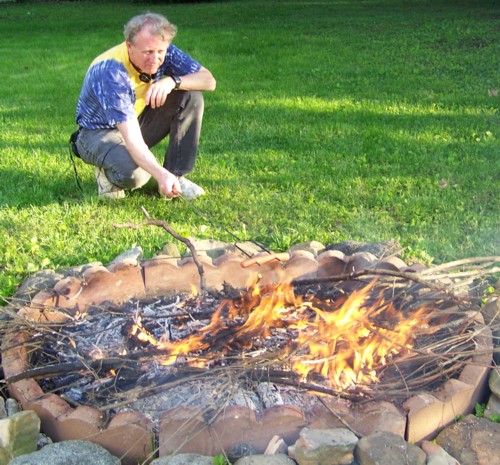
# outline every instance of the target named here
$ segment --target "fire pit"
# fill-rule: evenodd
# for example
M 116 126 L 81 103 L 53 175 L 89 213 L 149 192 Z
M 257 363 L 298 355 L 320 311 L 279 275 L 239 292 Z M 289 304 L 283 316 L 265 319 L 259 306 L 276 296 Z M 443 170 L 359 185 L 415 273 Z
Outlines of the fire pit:
M 11 395 L 41 416 L 43 430 L 55 440 L 88 439 L 102 445 L 129 464 L 146 459 L 158 447 L 161 455 L 177 452 L 242 454 L 245 448 L 262 453 L 275 434 L 291 443 L 297 439 L 300 428 L 344 426 L 362 436 L 377 430 L 394 431 L 413 443 L 430 437 L 460 414 L 469 412 L 480 399 L 491 360 L 491 334 L 464 290 L 463 279 L 450 278 L 449 271 L 461 263 L 433 269 L 411 268 L 395 257 L 383 261 L 366 252 L 347 256 L 338 251 L 325 251 L 318 256 L 296 249 L 285 256 L 258 255 L 250 262 L 237 253 L 227 253 L 214 260 L 201 256 L 208 292 L 200 292 L 199 268 L 192 257 L 179 260 L 163 256 L 144 261 L 124 260 L 106 267 L 91 264 L 78 276 L 70 276 L 36 295 L 31 304 L 20 309 L 2 349 L 3 364 Z

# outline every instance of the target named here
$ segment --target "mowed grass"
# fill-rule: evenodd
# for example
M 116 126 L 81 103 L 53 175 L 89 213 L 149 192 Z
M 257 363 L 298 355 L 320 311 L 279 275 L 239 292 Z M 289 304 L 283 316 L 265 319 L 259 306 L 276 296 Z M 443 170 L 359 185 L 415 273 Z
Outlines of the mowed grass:
M 173 240 L 161 228 L 117 229 L 115 223 L 143 223 L 141 207 L 185 236 L 224 240 L 255 240 L 278 252 L 302 241 L 315 240 L 328 244 L 349 239 L 364 241 L 398 240 L 405 249 L 404 259 L 434 263 L 499 253 L 499 105 L 500 5 L 492 0 L 426 1 L 384 0 L 350 1 L 256 1 L 252 0 L 181 4 L 125 2 L 0 3 L 0 43 L 2 84 L 0 88 L 0 295 L 7 298 L 27 275 L 44 268 L 57 269 L 94 261 L 107 262 L 132 246 L 141 246 L 148 257 Z M 66 142 L 73 129 L 75 107 L 85 70 L 96 55 L 123 40 L 122 27 L 131 16 L 146 11 L 159 11 L 180 28 L 175 43 L 211 70 L 218 81 L 217 91 L 205 94 L 206 109 L 199 158 L 191 179 L 207 188 L 209 195 L 194 202 L 159 200 L 154 181 L 119 202 L 98 200 L 91 167 L 76 161 L 84 191 L 78 189 Z M 167 145 L 163 144 L 153 149 L 161 161 Z

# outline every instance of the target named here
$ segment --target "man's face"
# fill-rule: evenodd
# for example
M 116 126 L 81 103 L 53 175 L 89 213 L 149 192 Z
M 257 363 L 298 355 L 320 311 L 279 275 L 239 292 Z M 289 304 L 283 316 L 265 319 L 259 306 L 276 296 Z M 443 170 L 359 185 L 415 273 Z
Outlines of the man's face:
M 130 59 L 133 64 L 141 71 L 148 74 L 155 74 L 164 60 L 166 51 L 169 45 L 169 41 L 165 40 L 158 36 L 151 34 L 148 28 L 145 28 L 136 35 L 133 44 L 128 41 L 126 42 Z

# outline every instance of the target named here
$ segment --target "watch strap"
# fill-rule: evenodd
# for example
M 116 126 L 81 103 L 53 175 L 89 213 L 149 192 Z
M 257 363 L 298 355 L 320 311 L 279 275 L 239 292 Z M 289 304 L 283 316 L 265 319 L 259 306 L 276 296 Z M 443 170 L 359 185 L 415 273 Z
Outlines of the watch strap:
M 171 77 L 173 80 L 175 84 L 174 90 L 178 90 L 181 84 L 181 78 L 179 76 L 173 75 Z

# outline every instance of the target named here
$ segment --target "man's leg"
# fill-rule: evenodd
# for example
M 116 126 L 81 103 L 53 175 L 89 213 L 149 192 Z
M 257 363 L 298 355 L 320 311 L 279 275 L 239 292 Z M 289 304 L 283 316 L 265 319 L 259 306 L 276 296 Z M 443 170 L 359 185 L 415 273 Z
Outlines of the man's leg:
M 173 91 L 168 97 L 166 103 L 161 107 L 154 109 L 147 107 L 140 116 L 139 121 L 144 139 L 149 148 L 154 146 L 168 135 L 170 136 L 163 166 L 169 171 L 177 176 L 182 176 L 189 173 L 193 170 L 196 159 L 204 109 L 203 92 L 195 91 Z
M 119 190 L 129 190 L 138 188 L 147 183 L 150 178 L 150 174 L 137 166 L 127 150 L 123 139 L 118 129 L 90 130 L 83 128 L 80 133 L 76 143 L 80 155 L 83 161 L 89 164 L 96 166 L 105 176 L 111 185 L 117 189 L 109 188 L 114 191 Z M 97 178 L 99 189 L 101 196 L 107 188 L 99 185 L 99 181 Z

